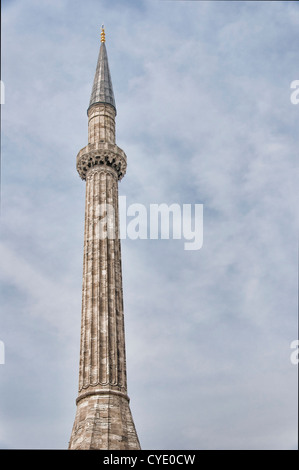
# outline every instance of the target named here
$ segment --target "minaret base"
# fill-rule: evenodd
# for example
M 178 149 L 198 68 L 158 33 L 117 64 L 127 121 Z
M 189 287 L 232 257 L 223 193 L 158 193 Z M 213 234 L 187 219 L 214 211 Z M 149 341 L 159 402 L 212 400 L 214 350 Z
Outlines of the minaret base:
M 140 445 L 135 428 L 130 409 L 128 398 L 122 394 L 110 393 L 104 394 L 93 394 L 80 399 L 77 405 L 77 410 L 69 445 L 69 450 L 140 450 Z

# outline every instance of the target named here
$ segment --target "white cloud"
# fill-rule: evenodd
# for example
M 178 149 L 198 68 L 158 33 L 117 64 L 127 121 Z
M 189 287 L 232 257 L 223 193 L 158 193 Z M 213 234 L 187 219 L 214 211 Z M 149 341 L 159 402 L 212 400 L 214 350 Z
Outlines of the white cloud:
M 57 275 L 55 280 L 41 270 L 39 266 L 35 266 L 22 257 L 19 253 L 15 253 L 8 245 L 1 243 L 0 247 L 1 267 L 0 275 L 3 284 L 12 285 L 26 300 L 27 307 L 25 307 L 25 311 L 29 314 L 28 320 L 33 321 L 40 319 L 47 322 L 50 326 L 54 327 L 57 333 L 67 338 L 76 333 L 77 329 L 71 322 L 73 312 L 77 310 L 80 303 L 80 296 L 78 292 L 74 292 L 74 288 L 72 284 L 68 279 L 64 279 Z

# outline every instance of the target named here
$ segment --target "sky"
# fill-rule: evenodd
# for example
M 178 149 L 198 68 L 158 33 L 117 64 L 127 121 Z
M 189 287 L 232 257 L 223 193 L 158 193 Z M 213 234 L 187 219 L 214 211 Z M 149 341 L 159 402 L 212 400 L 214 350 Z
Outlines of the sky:
M 298 338 L 298 135 L 299 105 L 292 104 L 290 82 L 299 79 L 299 6 L 297 2 L 239 2 L 148 0 L 129 1 L 87 0 L 75 3 L 68 0 L 2 0 L 2 25 L 1 78 L 5 86 L 5 103 L 1 105 L 1 295 L 0 340 L 5 349 L 5 363 L 0 365 L 0 449 L 67 449 L 75 414 L 78 384 L 85 184 L 76 172 L 76 155 L 87 143 L 87 112 L 100 44 L 100 24 L 105 23 L 107 50 L 117 109 L 115 142 L 127 154 L 127 173 L 119 185 L 119 194 L 126 197 L 127 206 L 138 203 L 148 208 L 151 204 L 203 204 L 203 246 L 197 250 L 184 250 L 184 239 L 122 239 L 122 259 L 128 386 L 131 408 L 142 449 L 262 450 L 297 449 L 298 367 L 290 361 L 292 342 Z

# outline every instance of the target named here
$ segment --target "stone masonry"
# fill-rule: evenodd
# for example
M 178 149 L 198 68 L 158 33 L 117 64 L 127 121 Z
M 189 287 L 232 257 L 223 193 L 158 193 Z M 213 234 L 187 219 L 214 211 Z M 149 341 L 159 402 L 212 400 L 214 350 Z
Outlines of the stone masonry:
M 102 29 L 102 41 L 88 113 L 88 145 L 80 151 L 77 157 L 77 171 L 86 184 L 82 303 L 81 332 L 79 373 L 79 385 L 76 414 L 68 449 L 104 449 L 113 450 L 126 449 L 130 450 L 141 449 L 130 410 L 127 386 L 124 323 L 121 256 L 121 248 L 119 235 L 118 182 L 126 173 L 126 155 L 115 143 L 115 122 L 116 110 L 104 38 Z M 113 211 L 102 210 L 109 206 Z

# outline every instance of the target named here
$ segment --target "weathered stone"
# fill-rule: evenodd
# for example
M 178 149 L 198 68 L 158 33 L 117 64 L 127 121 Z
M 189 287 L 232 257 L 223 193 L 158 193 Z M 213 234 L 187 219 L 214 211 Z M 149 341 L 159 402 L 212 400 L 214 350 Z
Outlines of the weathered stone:
M 93 103 L 88 110 L 88 145 L 80 151 L 77 157 L 77 171 L 86 184 L 82 302 L 81 335 L 79 373 L 79 389 L 76 414 L 68 449 L 141 449 L 130 410 L 127 388 L 123 300 L 121 258 L 121 250 L 119 234 L 118 181 L 124 176 L 126 169 L 126 156 L 122 150 L 115 145 L 115 108 L 109 103 Z M 99 51 L 107 63 L 106 50 Z M 98 62 L 97 73 L 101 73 L 101 68 Z M 102 83 L 100 77 L 93 83 Z

